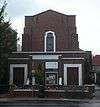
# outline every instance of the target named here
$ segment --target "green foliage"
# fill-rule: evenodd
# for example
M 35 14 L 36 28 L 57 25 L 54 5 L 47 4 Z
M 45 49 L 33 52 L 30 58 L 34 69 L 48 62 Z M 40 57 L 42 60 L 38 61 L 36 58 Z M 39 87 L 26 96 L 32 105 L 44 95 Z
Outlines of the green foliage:
M 4 83 L 8 83 L 8 79 L 9 75 L 8 70 L 8 58 L 12 51 L 16 51 L 17 47 L 17 35 L 16 31 L 11 28 L 10 23 L 11 22 L 7 21 L 4 20 L 5 16 L 5 10 L 7 3 L 6 5 L 6 1 L 4 4 L 0 9 L 0 84 Z
M 84 63 L 85 61 L 84 65 L 84 69 L 85 67 L 84 72 L 84 76 L 83 79 L 84 77 L 83 81 L 84 79 L 84 84 L 93 84 L 94 80 L 93 74 L 92 71 L 92 55 L 91 51 L 86 51 L 85 58 Z
M 0 23 L 3 22 L 4 22 L 5 10 L 7 3 L 5 1 L 4 4 L 0 9 Z
M 43 69 L 42 64 L 40 64 L 33 70 L 32 74 L 33 74 L 35 78 L 35 82 L 38 87 L 39 91 L 38 93 L 38 97 L 43 98 L 45 97 L 45 90 L 44 92 L 45 88 L 44 81 L 45 78 L 43 77 L 45 77 Z
M 33 74 L 35 77 L 35 81 L 37 85 L 44 85 L 44 73 L 41 65 L 39 64 L 37 68 L 34 70 Z

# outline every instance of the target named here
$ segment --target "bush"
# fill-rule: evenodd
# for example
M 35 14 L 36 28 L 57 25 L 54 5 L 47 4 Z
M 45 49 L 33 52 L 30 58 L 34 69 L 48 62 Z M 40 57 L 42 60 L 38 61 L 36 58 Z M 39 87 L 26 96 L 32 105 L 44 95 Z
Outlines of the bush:
M 9 89 L 9 85 L 7 84 L 0 84 L 0 94 L 2 94 L 8 92 Z

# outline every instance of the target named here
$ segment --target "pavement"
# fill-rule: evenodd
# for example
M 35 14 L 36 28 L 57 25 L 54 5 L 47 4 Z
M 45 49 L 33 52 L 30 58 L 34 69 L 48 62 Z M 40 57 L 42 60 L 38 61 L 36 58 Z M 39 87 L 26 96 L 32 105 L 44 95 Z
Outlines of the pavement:
M 73 99 L 59 98 L 41 98 L 27 97 L 10 97 L 7 95 L 8 96 L 2 95 L 0 97 L 0 103 L 5 103 L 18 102 L 27 102 L 25 101 L 30 102 L 36 102 L 34 103 L 39 102 L 50 102 L 48 103 L 53 102 L 62 102 L 60 103 L 67 102 L 78 102 L 91 103 L 100 103 L 100 97 L 96 98 L 95 96 L 93 99 L 86 99 L 88 98 L 84 99 Z
M 6 103 L 10 102 L 8 103 L 15 102 L 27 102 L 25 101 L 30 102 L 50 102 L 48 103 L 53 102 L 83 102 L 87 103 L 90 102 L 94 102 L 94 100 L 86 99 L 70 99 L 58 98 L 60 99 L 54 98 L 35 98 L 25 97 L 21 98 L 23 97 L 17 97 L 15 98 L 0 98 L 0 102 L 4 103 L 8 102 Z M 95 100 L 95 102 L 100 102 L 100 100 Z

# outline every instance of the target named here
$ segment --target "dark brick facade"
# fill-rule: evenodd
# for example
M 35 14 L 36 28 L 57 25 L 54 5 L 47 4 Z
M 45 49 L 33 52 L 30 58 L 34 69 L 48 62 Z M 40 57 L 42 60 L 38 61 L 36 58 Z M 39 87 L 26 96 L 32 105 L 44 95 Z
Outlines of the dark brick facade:
M 56 38 L 56 51 L 66 51 L 75 50 L 79 50 L 78 36 L 76 32 L 76 19 L 75 15 L 65 15 L 51 10 L 47 10 L 49 11 L 46 11 L 42 13 L 32 16 L 26 16 L 25 19 L 25 23 L 24 34 L 22 36 L 22 50 L 25 51 L 42 52 L 44 51 L 44 40 L 45 32 L 47 31 L 51 31 L 55 32 Z
M 58 71 L 58 77 L 62 77 L 62 82 L 64 85 L 64 64 L 81 64 L 82 66 L 82 84 L 89 84 L 87 83 L 91 84 L 91 80 L 92 79 L 88 78 L 91 74 L 91 69 L 93 69 L 89 66 L 92 65 L 91 58 L 89 60 L 90 55 L 91 57 L 91 52 L 79 51 L 67 51 L 62 53 L 60 52 L 51 53 L 39 52 L 41 53 L 37 52 L 14 52 L 9 59 L 9 63 L 12 64 L 27 64 L 28 66 L 28 77 L 30 74 L 32 69 L 32 65 L 34 65 L 31 63 L 37 64 L 38 63 L 44 64 L 44 73 L 46 69 L 45 68 L 45 62 L 50 62 L 55 61 L 53 62 L 58 62 L 58 68 L 57 73 Z M 36 59 L 38 60 L 34 59 L 33 61 L 32 56 L 36 56 L 34 55 L 39 55 L 39 56 L 43 55 L 47 56 L 48 55 L 57 55 L 59 56 L 58 59 Z M 57 83 L 58 85 L 58 81 L 57 79 Z
M 93 76 L 91 71 L 92 71 L 92 56 L 90 51 L 84 51 L 79 49 L 78 35 L 76 31 L 76 19 L 75 15 L 66 15 L 50 10 L 49 10 L 42 13 L 32 16 L 26 16 L 25 19 L 25 24 L 24 33 L 22 37 L 22 52 L 13 52 L 9 58 L 10 84 L 14 84 L 14 80 L 16 85 L 18 83 L 23 87 L 27 86 L 27 82 L 29 78 L 29 81 L 28 86 L 33 86 L 37 85 L 36 80 L 34 85 L 33 81 L 34 74 L 32 74 L 32 73 L 37 71 L 40 64 L 43 72 L 43 76 L 44 80 L 42 81 L 48 91 L 46 91 L 47 98 L 48 97 L 60 97 L 64 96 L 65 92 L 66 92 L 67 97 L 69 96 L 73 96 L 78 94 L 80 95 L 84 94 L 85 96 L 85 90 L 87 90 L 84 85 L 87 84 L 91 84 L 92 78 Z M 51 52 L 51 50 L 47 51 L 46 45 L 47 45 L 46 39 L 47 32 L 51 33 L 53 40 L 52 45 L 53 47 Z M 23 84 L 17 81 L 18 79 L 23 81 Z M 29 96 L 33 95 L 34 96 L 35 96 L 30 91 Z M 22 94 L 23 96 L 23 90 L 22 93 L 15 93 L 15 95 L 18 94 Z M 24 73 L 21 78 L 21 72 L 25 72 Z M 48 45 L 50 42 L 50 37 L 48 40 Z M 15 81 L 13 77 L 17 77 L 16 81 Z M 15 71 L 18 76 L 14 75 Z M 54 92 L 51 92 L 50 89 L 54 90 Z M 15 69 L 19 69 L 18 73 Z M 37 95 L 37 91 L 35 92 L 35 91 L 33 92 Z M 91 91 L 89 91 L 89 95 L 91 95 Z M 23 68 L 23 71 L 20 70 Z M 25 92 L 26 96 L 27 92 Z M 67 91 L 69 90 L 70 92 Z

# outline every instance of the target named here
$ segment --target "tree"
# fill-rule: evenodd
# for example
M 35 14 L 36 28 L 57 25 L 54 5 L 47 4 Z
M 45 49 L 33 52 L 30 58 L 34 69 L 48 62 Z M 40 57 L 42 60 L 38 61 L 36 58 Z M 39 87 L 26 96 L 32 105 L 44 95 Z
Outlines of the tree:
M 8 82 L 8 76 L 9 78 L 8 71 L 8 58 L 12 51 L 16 51 L 17 47 L 17 33 L 16 31 L 12 29 L 10 25 L 11 25 L 9 21 L 5 21 L 5 9 L 7 4 L 5 1 L 4 4 L 0 9 L 0 84 L 7 84 Z
M 42 64 L 38 64 L 37 68 L 34 69 L 32 73 L 35 78 L 35 82 L 38 87 L 38 91 L 39 89 L 38 93 L 38 97 L 43 98 L 45 97 L 45 88 L 44 84 L 45 86 L 44 81 L 44 77 L 45 77 Z
M 34 72 L 32 72 L 35 78 L 35 81 L 37 85 L 44 85 L 44 72 L 41 65 L 39 64 L 35 70 L 34 68 Z

